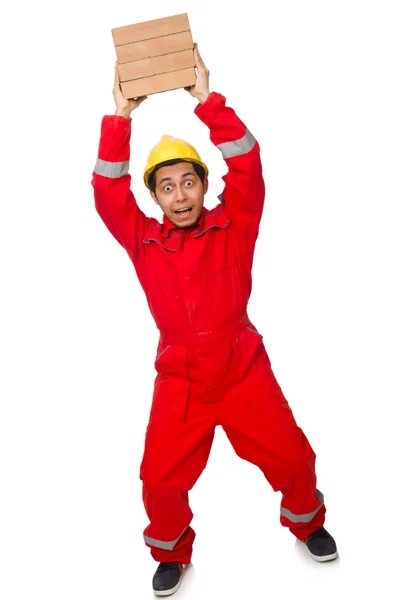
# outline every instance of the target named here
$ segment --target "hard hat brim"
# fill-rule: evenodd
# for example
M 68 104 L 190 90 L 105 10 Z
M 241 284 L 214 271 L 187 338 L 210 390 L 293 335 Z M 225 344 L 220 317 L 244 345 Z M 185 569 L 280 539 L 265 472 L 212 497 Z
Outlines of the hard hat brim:
M 205 176 L 207 177 L 209 172 L 206 164 L 199 160 L 176 156 L 176 157 L 168 159 L 157 164 L 153 165 L 145 170 L 143 179 L 146 187 L 150 190 L 149 179 L 151 174 L 156 170 L 168 164 L 173 161 L 186 162 L 194 163 L 200 165 L 204 170 Z

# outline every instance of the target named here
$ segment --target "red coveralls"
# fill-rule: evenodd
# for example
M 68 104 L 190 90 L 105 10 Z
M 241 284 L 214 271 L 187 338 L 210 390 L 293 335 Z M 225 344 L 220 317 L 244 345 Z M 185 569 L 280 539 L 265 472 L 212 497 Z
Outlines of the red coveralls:
M 155 560 L 190 562 L 195 534 L 190 525 L 193 515 L 188 502 L 188 495 L 206 465 L 216 426 L 221 425 L 238 455 L 259 467 L 275 491 L 281 491 L 281 521 L 300 541 L 324 524 L 325 511 L 322 494 L 316 488 L 315 455 L 302 430 L 297 426 L 290 408 L 274 375 L 260 334 L 249 320 L 246 310 L 251 291 L 251 268 L 264 202 L 264 188 L 258 143 L 219 93 L 212 92 L 204 103 L 196 107 L 195 114 L 209 127 L 211 140 L 219 149 L 229 167 L 219 205 L 210 211 L 203 207 L 201 218 L 193 230 L 178 229 L 164 216 L 162 224 L 146 215 L 140 210 L 130 189 L 129 163 L 131 119 L 115 116 L 103 117 L 98 161 L 92 176 L 97 210 L 109 230 L 129 254 L 160 333 L 155 366 L 157 373 L 140 474 L 143 484 L 143 499 L 150 523 L 144 531 L 144 538 Z

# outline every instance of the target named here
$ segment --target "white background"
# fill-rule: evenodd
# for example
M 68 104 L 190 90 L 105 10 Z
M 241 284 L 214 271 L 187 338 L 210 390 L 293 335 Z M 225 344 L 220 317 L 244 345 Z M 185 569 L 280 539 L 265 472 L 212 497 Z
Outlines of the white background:
M 146 521 L 138 475 L 155 371 L 153 365 L 158 336 L 129 257 L 107 231 L 94 209 L 91 176 L 96 159 L 102 115 L 114 113 L 112 90 L 115 55 L 110 29 L 187 11 L 194 38 L 211 73 L 211 90 L 221 92 L 260 142 L 267 194 L 254 265 L 254 286 L 248 314 L 262 334 L 274 371 L 295 415 L 317 453 L 318 487 L 324 492 L 328 509 L 326 525 L 338 542 L 340 560 L 317 565 L 292 535 L 279 524 L 279 495 L 274 493 L 258 469 L 236 457 L 221 429 L 217 433 L 208 466 L 191 494 L 196 539 L 194 562 L 177 597 L 193 599 L 244 598 L 367 598 L 394 594 L 396 459 L 394 405 L 396 401 L 396 220 L 397 98 L 396 87 L 397 25 L 393 1 L 287 1 L 146 1 L 23 2 L 4 9 L 1 21 L 2 92 L 1 127 L 1 246 L 0 595 L 2 599 L 151 599 L 151 578 L 156 566 L 141 538 Z M 205 206 L 215 207 L 225 171 L 220 154 L 211 146 L 206 127 L 192 114 L 196 103 L 183 89 L 150 97 L 134 114 L 131 160 L 132 186 L 142 209 L 150 216 L 162 216 L 141 182 L 148 151 L 165 132 L 192 141 L 210 167 L 210 187 Z

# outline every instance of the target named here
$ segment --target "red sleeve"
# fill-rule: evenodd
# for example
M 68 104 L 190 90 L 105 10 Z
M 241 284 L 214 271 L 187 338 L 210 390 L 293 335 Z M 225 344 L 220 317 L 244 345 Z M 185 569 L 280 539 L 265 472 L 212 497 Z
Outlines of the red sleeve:
M 94 189 L 95 205 L 100 216 L 109 230 L 116 239 L 127 251 L 134 262 L 142 250 L 142 241 L 148 219 L 138 206 L 130 188 L 131 176 L 128 174 L 130 151 L 131 119 L 113 115 L 103 117 L 102 122 L 98 158 L 93 174 L 92 184 Z
M 196 107 L 195 114 L 210 128 L 210 139 L 221 152 L 228 167 L 228 172 L 224 177 L 225 187 L 222 194 L 222 198 L 228 218 L 252 238 L 256 239 L 263 210 L 265 192 L 260 155 L 260 148 L 258 143 L 250 132 L 238 117 L 233 109 L 225 105 L 226 98 L 218 93 L 212 92 L 204 103 Z

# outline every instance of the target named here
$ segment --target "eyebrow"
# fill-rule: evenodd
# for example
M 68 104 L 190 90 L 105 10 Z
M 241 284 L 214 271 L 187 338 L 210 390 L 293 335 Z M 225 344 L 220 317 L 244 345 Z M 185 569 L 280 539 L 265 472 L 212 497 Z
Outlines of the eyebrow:
M 190 172 L 186 172 L 180 177 L 183 178 L 187 176 L 195 176 L 196 174 L 197 173 Z M 158 184 L 159 185 L 165 181 L 169 181 L 173 178 L 169 177 L 165 177 L 161 179 Z

